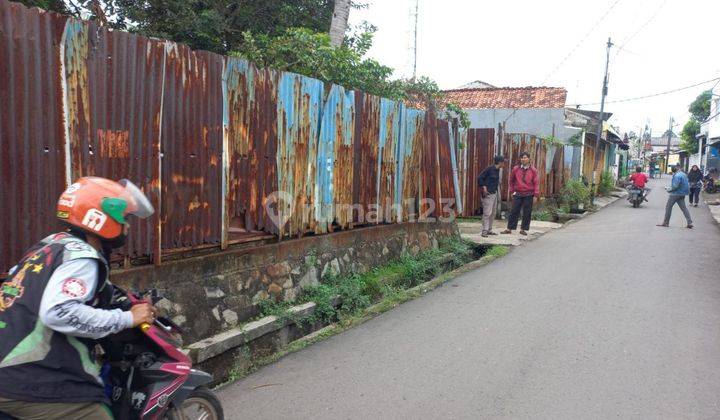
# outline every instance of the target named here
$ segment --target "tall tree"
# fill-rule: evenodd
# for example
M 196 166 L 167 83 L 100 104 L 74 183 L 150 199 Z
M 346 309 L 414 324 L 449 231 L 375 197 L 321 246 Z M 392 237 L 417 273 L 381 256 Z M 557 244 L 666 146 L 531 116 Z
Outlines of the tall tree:
M 18 0 L 28 6 L 35 6 L 80 18 L 103 20 L 107 16 L 107 25 L 117 29 L 129 30 L 146 36 L 167 39 L 186 44 L 195 49 L 207 50 L 219 53 L 227 53 L 238 50 L 244 41 L 244 33 L 249 32 L 256 35 L 281 36 L 290 28 L 304 28 L 317 32 L 328 33 L 333 11 L 333 0 Z
M 238 50 L 244 41 L 243 33 L 248 32 L 257 35 L 280 36 L 289 28 L 300 27 L 319 32 L 325 32 L 329 30 L 333 7 L 332 0 L 141 0 L 115 0 L 118 4 L 119 14 L 124 20 L 137 23 L 128 28 L 147 36 L 166 38 L 187 44 L 194 48 L 226 53 Z
M 334 0 L 334 7 L 330 29 L 329 33 L 331 45 L 337 47 L 342 45 L 346 31 L 347 31 L 349 15 L 352 4 L 351 0 Z

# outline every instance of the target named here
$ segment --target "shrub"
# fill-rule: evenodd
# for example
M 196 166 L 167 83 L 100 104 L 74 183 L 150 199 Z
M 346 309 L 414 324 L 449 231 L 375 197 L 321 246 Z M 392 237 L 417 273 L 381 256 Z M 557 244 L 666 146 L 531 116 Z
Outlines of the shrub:
M 579 208 L 581 204 L 586 207 L 589 207 L 591 203 L 591 193 L 589 188 L 579 179 L 571 179 L 566 182 L 560 193 L 560 203 L 564 205 L 560 208 L 567 206 L 570 210 Z
M 598 188 L 598 195 L 608 195 L 613 190 L 615 186 L 615 182 L 614 177 L 612 173 L 608 171 L 603 171 L 601 174 L 599 183 Z

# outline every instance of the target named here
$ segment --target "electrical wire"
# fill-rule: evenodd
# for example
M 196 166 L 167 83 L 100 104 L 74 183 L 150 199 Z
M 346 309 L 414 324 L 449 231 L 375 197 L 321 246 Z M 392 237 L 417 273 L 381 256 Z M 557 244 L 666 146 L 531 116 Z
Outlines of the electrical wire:
M 591 28 L 560 62 L 547 74 L 541 83 L 543 86 L 547 81 L 577 50 L 588 38 L 592 33 L 602 22 L 621 0 L 615 0 L 613 3 Z
M 647 95 L 629 98 L 615 100 L 609 101 L 605 101 L 605 104 L 617 103 L 628 102 L 650 98 L 669 94 L 689 89 L 700 86 L 704 84 L 716 81 L 720 81 L 720 77 L 718 77 L 691 85 L 675 89 L 670 90 Z M 572 104 L 567 106 L 573 106 L 578 107 L 582 106 L 599 105 L 600 101 L 596 103 Z
M 615 55 L 617 58 L 617 56 L 631 40 L 646 28 L 658 15 L 667 2 L 667 0 L 664 0 L 659 6 L 650 18 L 639 28 L 631 35 L 619 46 Z

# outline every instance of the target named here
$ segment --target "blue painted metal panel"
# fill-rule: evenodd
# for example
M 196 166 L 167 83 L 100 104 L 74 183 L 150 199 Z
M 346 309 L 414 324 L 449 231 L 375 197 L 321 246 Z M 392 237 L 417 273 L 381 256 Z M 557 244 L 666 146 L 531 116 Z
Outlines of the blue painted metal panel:
M 379 221 L 391 222 L 397 220 L 394 209 L 395 175 L 397 168 L 397 160 L 396 149 L 400 141 L 400 131 L 402 115 L 401 108 L 403 104 L 384 98 L 380 98 L 380 105 L 378 156 L 377 201 L 377 203 L 383 211 Z
M 324 84 L 319 80 L 292 73 L 283 72 L 279 74 L 277 106 L 278 118 L 277 122 L 278 142 L 277 158 L 278 190 L 284 198 L 279 201 L 279 217 L 281 222 L 289 221 L 289 225 L 281 232 L 293 235 L 304 233 L 307 229 L 314 229 L 315 217 L 312 213 L 314 191 L 316 186 L 315 169 L 319 124 Z
M 327 232 L 334 219 L 334 207 L 335 199 L 333 186 L 334 182 L 335 162 L 335 142 L 343 140 L 337 138 L 338 132 L 337 127 L 338 123 L 342 124 L 342 114 L 344 98 L 344 93 L 342 87 L 333 85 L 324 105 L 322 113 L 317 151 L 317 171 L 315 183 L 315 201 L 316 233 Z
M 458 179 L 458 166 L 456 156 L 457 152 L 457 145 L 456 134 L 452 128 L 451 122 L 447 120 L 449 135 L 448 137 L 449 141 L 450 154 L 452 171 L 452 177 L 453 185 L 455 193 L 455 203 L 457 207 L 457 211 L 462 214 L 462 196 L 460 192 L 459 184 Z

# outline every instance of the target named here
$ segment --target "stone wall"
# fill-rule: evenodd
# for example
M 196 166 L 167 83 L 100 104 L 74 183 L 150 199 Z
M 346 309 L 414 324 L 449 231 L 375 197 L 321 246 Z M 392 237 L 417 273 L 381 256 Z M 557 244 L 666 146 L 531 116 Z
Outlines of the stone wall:
M 168 262 L 158 267 L 146 266 L 112 272 L 112 282 L 128 288 L 145 289 L 150 287 L 159 289 L 165 297 L 156 305 L 187 331 L 184 340 L 188 344 L 216 334 L 258 314 L 256 302 L 267 297 L 292 301 L 305 286 L 317 284 L 328 274 L 342 274 L 366 271 L 373 267 L 386 264 L 397 259 L 405 252 L 412 254 L 438 246 L 438 241 L 458 235 L 455 223 L 404 223 L 361 228 L 329 234 L 279 242 L 246 249 L 230 250 L 209 255 Z

